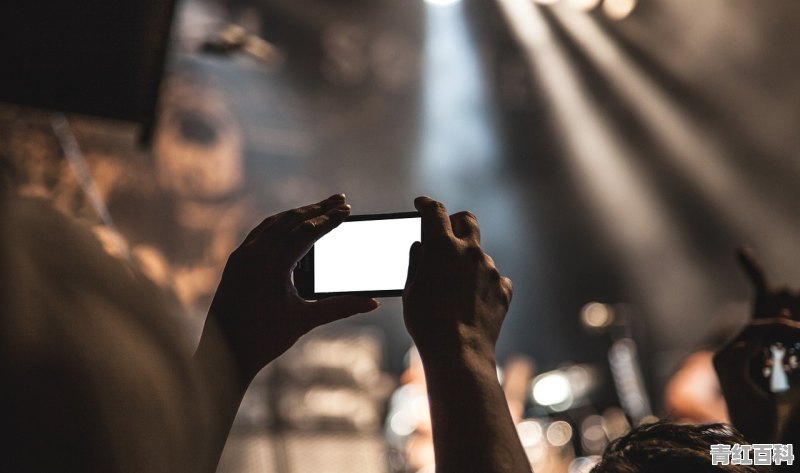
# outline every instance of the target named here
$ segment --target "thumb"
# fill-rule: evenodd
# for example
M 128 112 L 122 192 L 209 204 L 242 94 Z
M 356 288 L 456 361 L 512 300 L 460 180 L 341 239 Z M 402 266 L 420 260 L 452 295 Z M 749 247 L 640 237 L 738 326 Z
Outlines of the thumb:
M 303 323 L 307 332 L 319 326 L 360 313 L 370 312 L 380 306 L 380 302 L 374 299 L 357 296 L 338 296 L 319 300 L 315 302 L 307 302 L 304 312 Z
M 409 251 L 409 264 L 406 283 L 405 286 L 408 287 L 414 279 L 421 262 L 422 257 L 423 249 L 422 243 L 417 241 L 412 244 Z

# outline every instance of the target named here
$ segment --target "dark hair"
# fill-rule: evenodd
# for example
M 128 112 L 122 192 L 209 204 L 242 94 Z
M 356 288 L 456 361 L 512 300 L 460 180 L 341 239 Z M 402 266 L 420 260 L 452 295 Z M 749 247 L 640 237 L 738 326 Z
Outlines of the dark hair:
M 730 426 L 723 424 L 687 425 L 661 421 L 656 423 L 642 425 L 612 442 L 606 449 L 600 461 L 591 472 L 596 473 L 698 473 L 702 472 L 717 473 L 721 472 L 740 473 L 766 473 L 772 471 L 771 467 L 747 465 L 711 465 L 710 446 L 714 444 L 749 444 L 742 435 Z

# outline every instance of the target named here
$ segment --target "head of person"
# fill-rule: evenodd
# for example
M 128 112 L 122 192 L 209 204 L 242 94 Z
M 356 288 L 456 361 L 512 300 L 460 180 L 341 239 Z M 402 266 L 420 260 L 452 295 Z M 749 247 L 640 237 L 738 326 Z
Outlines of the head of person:
M 730 445 L 739 444 L 750 444 L 739 432 L 725 424 L 707 424 L 703 425 L 677 424 L 662 421 L 656 423 L 643 425 L 615 440 L 607 447 L 599 463 L 592 469 L 592 473 L 665 473 L 669 472 L 690 473 L 752 473 L 773 471 L 767 466 L 739 465 L 713 465 L 711 459 L 711 445 L 722 444 Z
M 185 345 L 171 315 L 157 301 L 159 297 L 140 284 L 138 278 L 118 261 L 104 253 L 87 228 L 78 225 L 42 200 L 0 198 L 0 347 L 0 435 L 3 439 L 0 471 L 39 472 L 162 472 L 195 471 L 203 441 L 203 413 Z

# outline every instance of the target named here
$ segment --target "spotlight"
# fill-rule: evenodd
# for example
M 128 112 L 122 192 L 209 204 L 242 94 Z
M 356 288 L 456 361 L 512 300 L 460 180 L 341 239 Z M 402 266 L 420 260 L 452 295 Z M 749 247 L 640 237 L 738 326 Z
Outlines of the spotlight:
M 569 367 L 544 373 L 535 378 L 532 384 L 532 395 L 535 402 L 552 410 L 558 412 L 564 411 L 578 404 L 585 402 L 586 395 L 597 385 L 595 369 L 584 365 L 573 365 Z
M 605 0 L 603 4 L 603 12 L 610 18 L 616 20 L 622 20 L 630 15 L 638 4 L 638 0 Z
M 533 389 L 533 396 L 535 401 L 540 405 L 547 406 L 559 411 L 568 409 L 572 405 L 573 397 L 572 390 L 569 380 L 565 374 L 558 371 L 542 374 L 534 380 Z
M 568 4 L 573 8 L 578 10 L 587 12 L 592 10 L 596 8 L 600 4 L 601 0 L 568 0 Z
M 571 426 L 568 422 L 559 420 L 554 422 L 549 425 L 546 431 L 546 437 L 548 442 L 555 447 L 562 447 L 568 444 L 572 440 L 573 430 Z
M 460 2 L 462 0 L 425 0 L 425 2 L 431 5 L 438 6 L 447 6 L 455 4 Z
M 533 447 L 540 443 L 544 436 L 542 426 L 538 421 L 532 420 L 526 420 L 521 422 L 516 426 L 519 437 L 522 444 L 525 448 Z
M 591 302 L 584 306 L 581 311 L 581 320 L 586 327 L 593 329 L 600 329 L 610 326 L 614 320 L 614 312 L 611 306 L 597 302 Z

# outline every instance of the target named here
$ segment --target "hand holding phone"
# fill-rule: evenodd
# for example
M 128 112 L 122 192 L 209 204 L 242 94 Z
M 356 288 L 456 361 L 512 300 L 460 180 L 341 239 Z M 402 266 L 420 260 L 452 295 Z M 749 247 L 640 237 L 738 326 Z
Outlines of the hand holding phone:
M 354 314 L 368 312 L 378 307 L 378 302 L 369 298 L 354 296 L 335 297 L 311 303 L 300 298 L 291 281 L 292 268 L 317 240 L 341 224 L 350 213 L 350 206 L 346 204 L 345 195 L 339 194 L 318 203 L 291 210 L 269 217 L 251 231 L 244 241 L 230 256 L 211 306 L 198 351 L 202 355 L 213 358 L 221 345 L 232 356 L 243 383 L 248 383 L 259 370 L 294 344 L 299 337 L 316 327 Z
M 748 276 L 755 290 L 752 312 L 752 324 L 764 326 L 759 332 L 760 350 L 751 361 L 751 377 L 764 391 L 778 395 L 800 387 L 800 337 L 797 332 L 785 328 L 780 324 L 776 325 L 769 322 L 773 319 L 797 322 L 800 315 L 800 295 L 786 288 L 771 289 L 764 271 L 749 249 L 741 248 L 736 255 L 744 271 Z
M 336 228 L 319 239 L 298 264 L 294 271 L 294 282 L 301 296 L 306 299 L 319 299 L 337 295 L 354 294 L 371 297 L 401 296 L 405 284 L 409 262 L 409 250 L 413 243 L 421 241 L 422 235 L 420 215 L 416 212 L 387 214 L 355 215 L 348 217 Z
M 800 313 L 800 296 L 787 289 L 774 290 L 769 287 L 764 272 L 749 250 L 741 248 L 737 255 L 739 262 L 755 288 L 752 320 L 733 341 L 714 355 L 714 365 L 733 425 L 752 442 L 777 442 L 782 440 L 787 427 L 787 420 L 794 417 L 800 402 L 800 390 L 798 384 L 797 360 L 800 338 L 800 321 L 795 319 Z

